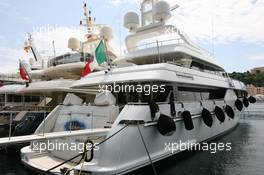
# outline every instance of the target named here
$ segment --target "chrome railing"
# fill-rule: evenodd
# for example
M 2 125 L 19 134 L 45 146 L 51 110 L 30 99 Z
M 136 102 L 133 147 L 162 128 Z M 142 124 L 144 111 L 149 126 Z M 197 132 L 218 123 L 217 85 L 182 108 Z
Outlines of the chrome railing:
M 124 49 L 124 53 L 134 52 L 134 51 L 147 49 L 152 48 L 157 48 L 158 51 L 158 47 L 161 47 L 171 45 L 176 45 L 185 47 L 193 51 L 201 54 L 202 53 L 207 55 L 208 57 L 213 58 L 213 54 L 209 52 L 205 49 L 200 47 L 198 47 L 188 44 L 181 38 L 173 38 L 175 39 L 158 40 L 154 42 L 151 42 L 138 45 L 134 47 L 129 48 L 125 50 Z
M 178 45 L 185 44 L 185 42 L 180 38 L 175 38 L 177 39 L 162 40 L 160 41 L 158 40 L 154 42 L 152 42 L 141 44 L 131 48 L 127 48 L 129 49 L 125 50 L 125 53 L 133 51 L 146 49 L 150 48 L 154 48 L 160 46 L 170 45 L 173 44 Z
M 63 64 L 65 64 L 79 62 L 84 62 L 84 60 L 82 60 L 82 56 L 79 54 L 64 54 L 66 55 L 59 56 L 48 60 L 48 67 L 51 67 Z

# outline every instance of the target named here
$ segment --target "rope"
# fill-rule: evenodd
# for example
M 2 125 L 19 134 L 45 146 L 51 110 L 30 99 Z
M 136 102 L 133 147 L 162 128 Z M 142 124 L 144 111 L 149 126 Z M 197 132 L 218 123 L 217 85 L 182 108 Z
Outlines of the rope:
M 75 156 L 55 166 L 51 168 L 44 172 L 47 173 L 51 173 L 49 172 L 71 161 L 79 157 L 80 156 L 81 156 L 85 153 L 80 153 Z M 129 125 L 126 125 L 119 130 L 104 140 L 100 142 L 97 146 L 101 145 L 102 144 L 108 140 L 116 135 L 128 126 Z M 92 147 L 93 150 L 94 146 L 94 144 Z M 87 152 L 90 150 L 85 151 Z
M 155 167 L 151 158 L 146 144 L 144 140 L 143 136 L 139 127 L 139 123 L 137 126 L 141 139 L 144 146 L 147 154 L 152 167 L 154 175 L 158 175 L 156 171 Z
M 90 140 L 88 139 L 85 143 L 83 154 L 81 160 L 77 163 L 80 164 L 82 160 L 86 161 L 87 162 L 93 161 L 92 160 L 94 156 L 94 151 L 93 146 L 94 148 L 94 143 Z M 89 142 L 92 146 L 92 148 L 88 151 L 91 151 L 91 154 L 89 159 L 87 159 L 87 154 L 88 150 L 87 149 L 87 145 Z
M 80 171 L 78 174 L 78 175 L 82 175 L 81 174 L 85 160 L 85 157 L 82 161 L 82 163 Z M 87 151 L 86 151 L 84 156 L 86 157 L 87 155 Z
M 64 174 L 64 175 L 68 175 L 70 171 L 74 168 L 74 166 L 70 166 L 72 167 L 68 169 L 67 170 Z

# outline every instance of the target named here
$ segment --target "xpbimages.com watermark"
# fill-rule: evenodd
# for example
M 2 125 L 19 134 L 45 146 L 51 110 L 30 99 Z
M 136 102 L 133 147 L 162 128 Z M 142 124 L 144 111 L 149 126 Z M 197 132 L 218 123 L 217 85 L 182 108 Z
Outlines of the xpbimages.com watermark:
M 99 89 L 98 92 L 106 92 L 108 91 L 116 93 L 122 92 L 127 93 L 133 93 L 137 92 L 138 93 L 142 93 L 145 95 L 149 95 L 152 93 L 156 93 L 158 92 L 163 93 L 166 91 L 165 86 L 167 85 L 147 84 L 128 84 L 118 83 L 118 84 L 114 82 L 113 84 L 105 85 L 99 85 Z
M 172 154 L 175 153 L 182 151 L 188 150 L 189 151 L 208 151 L 213 154 L 217 153 L 219 151 L 231 151 L 232 147 L 232 143 L 228 142 L 229 143 L 221 143 L 223 142 L 215 143 L 211 142 L 211 143 L 204 142 L 198 143 L 194 140 L 189 140 L 185 142 L 183 142 L 180 140 L 179 142 L 171 143 L 166 143 L 164 144 L 165 148 L 165 151 L 170 151 Z
M 211 142 L 211 143 L 204 142 L 198 143 L 194 140 L 189 140 L 185 142 L 180 141 L 179 142 L 175 142 L 173 143 L 169 142 L 165 142 L 164 144 L 165 148 L 164 148 L 166 152 L 168 151 L 172 153 L 172 154 L 183 151 L 187 150 L 192 151 L 208 151 L 213 154 L 217 153 L 219 151 L 231 151 L 232 147 L 232 143 L 229 142 L 225 143 L 220 142 L 216 143 Z M 42 152 L 53 151 L 72 151 L 80 153 L 83 153 L 85 149 L 86 150 L 89 151 L 93 149 L 94 151 L 98 151 L 100 149 L 99 144 L 100 143 L 95 143 L 73 142 L 64 142 L 56 140 L 52 141 L 49 140 L 45 142 L 32 142 L 31 147 L 32 151 L 36 151 L 42 153 Z
M 47 142 L 32 142 L 31 147 L 32 151 L 36 151 L 42 153 L 42 152 L 53 151 L 77 151 L 80 153 L 84 152 L 84 148 L 88 151 L 93 149 L 94 151 L 98 151 L 99 149 L 99 143 L 93 143 L 69 142 L 64 142 L 56 140 L 52 141 L 48 140 Z

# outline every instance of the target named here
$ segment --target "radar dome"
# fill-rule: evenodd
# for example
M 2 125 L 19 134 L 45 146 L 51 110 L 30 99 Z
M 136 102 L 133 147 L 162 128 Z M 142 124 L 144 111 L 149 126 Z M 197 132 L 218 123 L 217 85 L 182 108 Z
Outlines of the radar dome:
M 133 12 L 128 12 L 124 17 L 124 26 L 130 30 L 132 30 L 136 29 L 139 25 L 140 24 L 139 21 L 139 17 L 137 13 Z
M 153 16 L 154 20 L 161 21 L 165 21 L 171 17 L 170 5 L 165 1 L 160 1 L 156 3 L 153 8 Z
M 113 33 L 112 28 L 106 26 L 104 27 L 100 30 L 100 37 L 104 38 L 107 42 L 108 41 L 112 39 L 113 37 Z
M 68 41 L 68 48 L 73 49 L 71 50 L 75 51 L 80 49 L 80 41 L 76 38 L 70 38 Z

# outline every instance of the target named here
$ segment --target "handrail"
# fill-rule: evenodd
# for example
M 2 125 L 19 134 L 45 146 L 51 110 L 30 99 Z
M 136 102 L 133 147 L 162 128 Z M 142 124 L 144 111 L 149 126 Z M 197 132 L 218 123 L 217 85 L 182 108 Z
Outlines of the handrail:
M 51 139 L 66 138 L 70 137 L 87 136 L 87 137 L 92 136 L 106 136 L 111 129 L 109 128 L 97 128 L 95 129 L 91 129 L 72 131 L 62 131 L 58 132 L 46 133 L 43 135 L 36 134 L 30 135 L 20 136 L 10 137 L 0 138 L 0 145 L 15 144 L 20 143 L 24 143 L 34 141 L 44 140 Z
M 186 46 L 187 45 L 191 47 L 187 47 L 195 52 L 207 54 L 210 57 L 212 57 L 212 53 L 210 53 L 206 50 L 202 48 L 193 46 L 188 44 L 186 44 L 182 38 L 173 38 L 175 39 L 170 39 L 160 40 L 153 42 L 146 43 L 138 45 L 134 47 L 129 48 L 124 50 L 125 53 L 129 53 L 128 49 L 129 50 L 133 51 L 132 52 L 137 50 L 142 49 L 154 48 L 159 46 L 163 46 L 171 44 Z M 153 47 L 148 47 L 151 46 Z
M 59 65 L 71 63 L 84 62 L 86 61 L 84 59 L 83 61 L 81 55 L 76 54 L 72 54 L 70 53 L 68 54 L 63 55 L 50 59 L 49 58 L 48 64 L 48 68 L 51 67 L 53 67 Z

